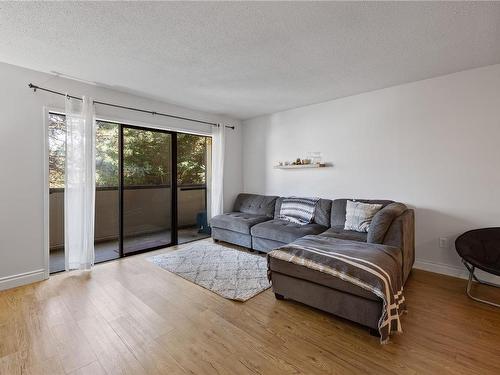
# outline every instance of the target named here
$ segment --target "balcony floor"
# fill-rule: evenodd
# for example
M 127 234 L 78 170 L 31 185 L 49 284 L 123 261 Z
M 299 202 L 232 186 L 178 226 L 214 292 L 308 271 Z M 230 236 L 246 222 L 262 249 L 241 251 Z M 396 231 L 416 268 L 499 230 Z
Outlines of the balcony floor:
M 132 238 L 126 240 L 127 244 L 126 246 L 129 250 L 131 252 L 146 248 L 150 248 L 160 246 L 165 242 L 165 238 L 170 238 L 170 231 L 163 231 L 165 232 L 135 236 Z M 117 240 L 95 243 L 95 263 L 116 259 L 118 259 L 118 242 Z M 185 243 L 209 237 L 209 235 L 202 233 L 198 233 L 198 229 L 194 226 L 189 228 L 183 228 L 178 230 L 178 240 L 179 244 Z M 63 271 L 65 268 L 65 258 L 63 249 L 59 249 L 57 250 L 51 250 L 50 253 L 49 265 L 50 273 Z

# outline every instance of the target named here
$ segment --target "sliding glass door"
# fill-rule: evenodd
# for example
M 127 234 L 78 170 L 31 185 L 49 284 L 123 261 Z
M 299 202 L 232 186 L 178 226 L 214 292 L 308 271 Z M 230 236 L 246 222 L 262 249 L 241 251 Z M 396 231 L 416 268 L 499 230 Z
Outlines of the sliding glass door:
M 172 183 L 173 169 L 172 147 L 174 134 L 168 132 L 128 126 L 122 126 L 122 214 L 123 254 L 129 254 L 170 245 L 173 241 L 173 233 L 172 228 L 174 228 Z
M 96 263 L 140 252 L 161 248 L 211 236 L 207 223 L 207 186 L 210 182 L 211 162 L 211 137 L 166 131 L 98 120 L 96 124 L 96 184 L 95 207 L 95 259 Z M 49 166 L 49 212 L 50 272 L 64 271 L 64 196 L 65 160 L 65 118 L 64 114 L 50 113 L 48 122 Z
M 119 133 L 120 125 L 112 122 L 96 121 L 96 181 L 95 204 L 95 228 L 94 232 L 95 258 L 95 262 L 97 263 L 118 258 L 120 256 L 119 245 L 119 219 L 120 215 L 119 206 L 119 181 L 120 177 L 118 152 L 119 150 Z
M 209 137 L 191 134 L 183 134 L 179 133 L 177 136 L 177 173 L 178 195 L 177 205 L 178 217 L 178 244 L 184 243 L 199 239 L 205 238 L 210 236 L 210 228 L 208 227 L 207 212 L 207 199 L 208 201 L 207 185 L 210 181 L 211 151 L 211 138 Z
M 94 238 L 96 263 L 114 259 L 120 257 L 119 244 L 119 133 L 120 124 L 101 121 L 96 121 L 96 181 L 95 204 L 95 234 Z M 49 269 L 51 273 L 65 270 L 64 235 L 64 208 L 65 154 L 65 115 L 50 112 L 48 121 L 49 171 L 49 242 L 50 256 Z

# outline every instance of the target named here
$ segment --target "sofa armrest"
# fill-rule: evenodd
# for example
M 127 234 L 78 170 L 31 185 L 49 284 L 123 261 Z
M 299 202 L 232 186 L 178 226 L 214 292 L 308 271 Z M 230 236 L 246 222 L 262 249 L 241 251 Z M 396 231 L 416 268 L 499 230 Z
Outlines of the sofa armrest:
M 367 238 L 367 243 L 373 243 L 382 244 L 386 234 L 393 221 L 407 210 L 407 206 L 402 203 L 394 202 L 384 207 L 376 213 L 372 220 L 370 224 L 368 233 Z
M 403 281 L 406 282 L 415 261 L 415 227 L 414 210 L 408 208 L 404 213 L 397 217 L 391 224 L 384 237 L 383 244 L 400 248 L 402 252 L 403 266 L 402 265 Z

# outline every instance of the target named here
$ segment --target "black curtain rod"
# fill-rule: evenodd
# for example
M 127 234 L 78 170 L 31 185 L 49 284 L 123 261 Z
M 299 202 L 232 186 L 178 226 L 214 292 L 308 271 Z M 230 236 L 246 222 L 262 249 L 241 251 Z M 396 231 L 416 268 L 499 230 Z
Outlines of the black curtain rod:
M 94 103 L 106 106 L 124 109 L 133 111 L 172 118 L 177 119 L 209 125 L 216 126 L 220 126 L 220 124 L 208 122 L 200 120 L 184 117 L 167 114 L 158 112 L 141 109 L 132 107 L 124 106 L 110 103 L 98 101 L 94 101 Z M 39 90 L 47 92 L 58 95 L 67 97 L 78 100 L 82 101 L 82 98 L 70 95 L 60 92 L 40 87 L 31 83 L 27 86 L 35 91 Z M 235 129 L 235 126 L 231 126 L 225 125 L 226 128 Z

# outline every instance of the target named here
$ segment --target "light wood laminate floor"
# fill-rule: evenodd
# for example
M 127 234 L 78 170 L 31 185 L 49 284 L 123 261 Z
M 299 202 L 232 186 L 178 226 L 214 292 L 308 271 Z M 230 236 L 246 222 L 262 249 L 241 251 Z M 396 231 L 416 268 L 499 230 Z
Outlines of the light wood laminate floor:
M 469 300 L 464 293 L 465 280 L 415 270 L 409 278 L 405 291 L 409 313 L 402 318 L 404 334 L 392 338 L 390 345 L 380 345 L 378 339 L 369 335 L 365 328 L 294 302 L 276 300 L 271 289 L 244 303 L 227 300 L 149 263 L 145 258 L 153 254 L 176 250 L 171 248 L 97 265 L 91 273 L 74 272 L 57 274 L 44 282 L 0 292 L 0 374 L 93 374 L 351 374 L 500 374 L 500 310 Z M 488 289 L 483 295 L 500 299 L 498 292 Z

